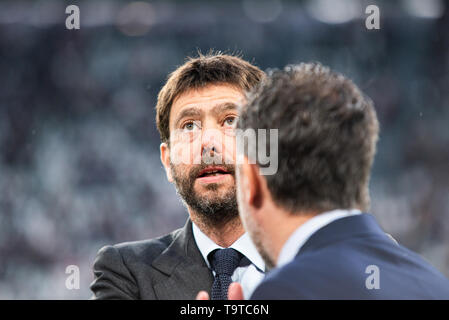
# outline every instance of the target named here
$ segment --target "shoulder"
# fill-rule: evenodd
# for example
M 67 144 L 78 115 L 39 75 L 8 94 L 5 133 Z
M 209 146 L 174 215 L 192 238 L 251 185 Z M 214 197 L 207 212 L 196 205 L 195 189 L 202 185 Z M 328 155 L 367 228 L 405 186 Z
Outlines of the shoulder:
M 144 262 L 147 264 L 151 264 L 153 260 L 157 257 L 169 247 L 177 236 L 182 232 L 182 229 L 178 229 L 170 233 L 156 238 L 135 241 L 125 242 L 112 245 L 103 246 L 98 252 L 97 257 L 107 258 L 113 256 L 119 256 L 124 261 L 129 263 L 138 262 Z
M 325 247 L 296 256 L 294 260 L 285 265 L 274 269 L 267 275 L 262 283 L 255 291 L 251 299 L 344 299 L 348 295 L 360 295 L 359 288 L 363 289 L 367 275 L 366 272 L 366 266 L 365 259 L 354 250 L 348 250 L 346 245 L 339 243 L 329 247 Z
M 138 241 L 120 243 L 113 245 L 108 245 L 101 248 L 98 252 L 93 265 L 93 271 L 95 278 L 91 285 L 91 289 L 94 294 L 93 299 L 155 299 L 155 294 L 152 288 L 152 284 L 160 275 L 153 267 L 153 262 L 171 247 L 182 234 L 185 228 L 176 230 L 166 235 L 157 238 Z M 180 242 L 184 240 L 181 237 Z
M 319 248 L 300 254 L 291 262 L 279 268 L 273 269 L 254 292 L 252 299 L 404 299 L 426 299 L 438 297 L 448 297 L 448 281 L 428 264 L 423 262 L 416 254 L 398 245 L 371 237 L 364 237 L 349 241 L 340 241 L 326 247 Z M 375 283 L 382 290 L 372 290 Z
M 308 290 L 304 290 L 305 286 L 310 286 L 306 278 L 310 277 L 311 271 L 316 272 L 316 264 L 314 269 L 312 263 L 302 264 L 298 264 L 294 259 L 293 261 L 281 267 L 277 267 L 273 269 L 266 275 L 264 279 L 254 291 L 251 297 L 252 300 L 289 300 L 308 299 L 307 294 Z

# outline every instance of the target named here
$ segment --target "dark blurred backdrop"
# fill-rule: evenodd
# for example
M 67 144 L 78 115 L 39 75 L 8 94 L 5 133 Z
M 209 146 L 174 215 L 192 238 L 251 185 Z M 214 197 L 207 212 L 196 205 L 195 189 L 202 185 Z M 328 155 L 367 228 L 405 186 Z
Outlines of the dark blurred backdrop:
M 203 1 L 10 1 L 0 1 L 0 299 L 84 299 L 90 296 L 89 285 L 93 278 L 91 269 L 96 252 L 104 245 L 159 236 L 183 225 L 188 216 L 173 188 L 167 181 L 159 159 L 159 138 L 154 121 L 156 96 L 168 73 L 183 62 L 186 56 L 214 49 L 232 53 L 237 52 L 263 69 L 275 67 L 282 68 L 285 64 L 317 60 L 352 78 L 374 101 L 381 124 L 381 134 L 371 183 L 372 211 L 386 231 L 390 233 L 402 244 L 420 253 L 442 272 L 449 275 L 449 5 L 443 0 L 370 1 L 338 0 L 289 1 L 285 0 Z M 81 12 L 81 30 L 67 30 L 65 9 L 68 4 L 77 4 Z M 366 30 L 365 25 L 365 8 L 369 3 L 380 7 L 380 30 Z M 81 286 L 79 290 L 67 290 L 65 267 L 76 264 L 81 270 Z

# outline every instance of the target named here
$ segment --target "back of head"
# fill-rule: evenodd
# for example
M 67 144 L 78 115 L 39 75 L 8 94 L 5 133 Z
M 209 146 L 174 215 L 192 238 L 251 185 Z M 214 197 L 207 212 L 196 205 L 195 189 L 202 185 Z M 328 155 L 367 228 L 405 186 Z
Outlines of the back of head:
M 353 82 L 341 75 L 318 63 L 304 63 L 288 66 L 282 71 L 272 71 L 253 92 L 249 94 L 247 105 L 243 108 L 239 122 L 240 129 L 278 129 L 278 171 L 273 175 L 265 176 L 268 188 L 276 204 L 292 212 L 323 212 L 339 208 L 343 209 L 356 208 L 367 210 L 369 206 L 369 181 L 378 135 L 378 123 L 375 111 L 371 100 L 365 96 Z

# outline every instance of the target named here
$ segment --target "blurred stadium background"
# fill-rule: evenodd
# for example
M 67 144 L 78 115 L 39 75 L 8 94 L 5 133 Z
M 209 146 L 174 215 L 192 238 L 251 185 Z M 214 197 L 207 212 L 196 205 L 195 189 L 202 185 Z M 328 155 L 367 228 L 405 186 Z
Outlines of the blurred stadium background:
M 264 69 L 297 62 L 317 60 L 349 76 L 374 100 L 381 124 L 381 133 L 371 186 L 372 211 L 385 229 L 404 245 L 420 253 L 442 272 L 449 276 L 449 10 L 446 1 L 435 0 L 371 1 L 337 0 L 292 1 L 284 0 L 204 1 L 23 1 L 1 0 L 0 5 L 0 299 L 86 299 L 90 297 L 89 285 L 93 279 L 91 268 L 97 251 L 104 245 L 159 236 L 183 225 L 187 214 L 173 188 L 166 180 L 159 159 L 159 138 L 154 121 L 156 96 L 167 75 L 189 55 L 214 49 L 230 52 L 242 52 L 244 57 Z M 379 5 L 381 15 L 381 29 L 368 31 L 365 27 L 365 7 L 370 4 Z M 81 30 L 65 29 L 65 7 L 70 4 L 78 5 L 81 12 Z M 73 264 L 79 266 L 81 273 L 81 289 L 67 290 L 65 268 Z

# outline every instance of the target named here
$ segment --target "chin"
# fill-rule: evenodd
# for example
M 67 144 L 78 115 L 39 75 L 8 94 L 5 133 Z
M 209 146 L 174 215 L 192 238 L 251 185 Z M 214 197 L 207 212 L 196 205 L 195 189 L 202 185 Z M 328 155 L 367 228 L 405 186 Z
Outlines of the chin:
M 197 183 L 195 186 L 195 191 L 200 195 L 206 194 L 210 194 L 212 193 L 218 195 L 218 194 L 222 194 L 224 195 L 232 190 L 233 186 L 232 184 L 226 183 L 215 183 L 203 184 Z

